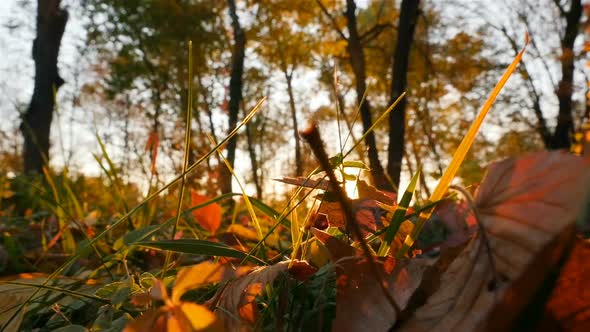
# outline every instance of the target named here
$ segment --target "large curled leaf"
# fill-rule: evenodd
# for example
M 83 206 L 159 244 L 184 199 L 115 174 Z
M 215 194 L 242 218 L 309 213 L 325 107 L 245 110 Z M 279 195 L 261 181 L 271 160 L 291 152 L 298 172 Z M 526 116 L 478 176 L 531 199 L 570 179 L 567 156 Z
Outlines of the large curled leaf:
M 336 316 L 332 324 L 333 331 L 361 331 L 365 330 L 378 331 L 384 331 L 391 327 L 397 318 L 394 309 L 389 302 L 381 287 L 379 287 L 370 263 L 361 255 L 359 251 L 325 232 L 312 228 L 311 230 L 315 237 L 325 245 L 328 250 L 335 265 L 337 278 Z M 380 274 L 380 279 L 384 281 L 389 294 L 401 309 L 405 308 L 411 296 L 421 283 L 425 272 L 437 263 L 437 259 L 430 259 L 396 260 L 389 256 L 376 258 L 375 263 Z
M 541 152 L 518 159 L 509 159 L 491 165 L 476 197 L 476 206 L 487 236 L 495 266 L 494 270 L 480 230 L 478 234 L 454 261 L 441 277 L 439 289 L 403 325 L 400 331 L 492 331 L 507 330 L 545 278 L 546 273 L 556 264 L 573 235 L 572 229 L 577 216 L 585 200 L 590 183 L 590 168 L 586 160 L 561 152 Z
M 387 331 L 395 322 L 397 318 L 395 311 L 379 286 L 368 261 L 363 257 L 345 257 L 336 262 L 337 281 L 336 314 L 332 327 L 333 331 Z M 436 263 L 435 259 L 396 260 L 391 257 L 377 259 L 376 263 L 379 270 L 390 294 L 401 309 L 406 307 L 411 296 L 419 286 L 426 271 Z

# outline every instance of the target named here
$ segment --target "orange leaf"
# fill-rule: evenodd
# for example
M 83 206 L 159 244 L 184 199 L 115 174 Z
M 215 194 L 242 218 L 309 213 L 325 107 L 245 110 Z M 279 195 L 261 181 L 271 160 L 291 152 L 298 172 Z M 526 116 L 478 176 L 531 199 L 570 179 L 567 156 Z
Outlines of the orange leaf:
M 145 312 L 134 320 L 127 324 L 123 330 L 123 332 L 142 332 L 146 331 L 157 332 L 166 332 L 166 327 L 165 322 L 162 318 L 166 319 L 159 310 L 152 309 Z
M 193 215 L 199 225 L 201 226 L 212 234 L 215 234 L 219 228 L 221 224 L 222 214 L 222 209 L 220 205 L 216 203 L 213 203 L 199 209 L 193 211 Z M 193 206 L 198 205 L 210 200 L 208 197 L 200 195 L 193 191 L 191 191 L 191 202 Z
M 185 268 L 179 271 L 172 292 L 172 303 L 179 303 L 182 295 L 187 291 L 206 284 L 215 283 L 225 280 L 233 276 L 233 270 L 226 264 L 217 263 L 210 261 L 206 261 L 199 264 Z
M 590 278 L 590 269 L 587 264 L 590 259 L 590 243 L 582 239 L 576 239 L 576 243 L 570 255 L 561 272 L 551 296 L 546 305 L 543 321 L 539 326 L 544 326 L 543 331 L 590 331 L 590 289 L 587 285 Z
M 254 302 L 256 297 L 260 296 L 265 288 L 266 284 L 273 282 L 278 276 L 288 271 L 290 261 L 283 261 L 271 266 L 260 267 L 253 270 L 248 274 L 241 277 L 230 283 L 227 287 L 220 289 L 214 298 L 219 299 L 217 306 L 220 310 L 214 311 L 223 324 L 226 331 L 237 331 L 246 325 L 250 325 L 255 323 L 257 318 L 258 312 Z M 301 260 L 298 264 L 308 264 Z M 301 265 L 297 269 L 303 269 Z M 242 318 L 238 321 L 236 317 Z
M 151 152 L 150 156 L 151 162 L 151 170 L 152 174 L 156 174 L 157 170 L 156 169 L 156 164 L 158 152 L 159 142 L 159 136 L 157 132 L 151 132 L 146 143 L 145 150 Z
M 258 237 L 255 230 L 253 230 L 241 224 L 232 224 L 227 228 L 226 232 L 232 234 L 238 238 L 242 240 L 251 241 L 258 241 Z
M 204 306 L 193 303 L 187 302 L 182 302 L 180 305 L 180 309 L 192 327 L 196 331 L 201 331 L 205 330 L 209 331 L 214 330 L 221 330 L 217 323 L 217 319 L 215 315 L 208 309 Z

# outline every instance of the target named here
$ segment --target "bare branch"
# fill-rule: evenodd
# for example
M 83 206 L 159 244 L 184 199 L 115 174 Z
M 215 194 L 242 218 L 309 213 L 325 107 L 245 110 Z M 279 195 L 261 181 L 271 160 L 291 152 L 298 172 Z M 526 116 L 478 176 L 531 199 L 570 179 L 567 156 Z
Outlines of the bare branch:
M 361 43 L 365 44 L 373 40 L 379 36 L 382 32 L 388 28 L 393 28 L 393 25 L 389 23 L 385 23 L 383 24 L 376 24 L 370 29 L 360 35 Z
M 567 15 L 567 13 L 561 3 L 560 0 L 553 0 L 554 3 L 558 9 L 560 13 L 563 17 L 566 17 Z
M 340 28 L 339 28 L 337 23 L 334 17 L 327 9 L 324 5 L 321 0 L 316 0 L 317 5 L 318 4 L 322 11 L 328 18 L 332 24 L 337 33 L 339 34 L 341 38 L 347 41 L 348 41 L 348 38 Z

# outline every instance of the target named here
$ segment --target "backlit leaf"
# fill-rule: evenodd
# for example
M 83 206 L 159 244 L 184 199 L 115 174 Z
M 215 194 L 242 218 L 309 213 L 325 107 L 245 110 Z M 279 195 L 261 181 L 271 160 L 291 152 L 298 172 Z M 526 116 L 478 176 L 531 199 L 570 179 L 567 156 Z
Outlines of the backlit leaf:
M 222 210 L 221 206 L 217 203 L 213 203 L 208 205 L 201 208 L 197 209 L 192 212 L 195 219 L 197 223 L 212 234 L 215 234 L 219 228 L 221 224 L 222 214 Z M 210 200 L 210 198 L 199 194 L 191 190 L 191 204 L 194 206 L 198 205 Z
M 172 303 L 178 303 L 182 295 L 187 291 L 206 284 L 215 283 L 228 279 L 234 275 L 234 270 L 226 264 L 219 263 L 219 262 L 206 261 L 195 265 L 184 268 L 179 271 L 176 278 L 172 292 Z

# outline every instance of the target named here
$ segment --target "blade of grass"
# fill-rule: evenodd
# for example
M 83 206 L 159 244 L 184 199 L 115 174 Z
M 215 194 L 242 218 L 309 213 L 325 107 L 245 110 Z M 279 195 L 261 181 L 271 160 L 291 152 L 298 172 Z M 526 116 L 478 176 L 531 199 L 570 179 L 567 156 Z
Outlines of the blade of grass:
M 188 46 L 188 92 L 185 131 L 185 147 L 182 171 L 183 175 L 188 167 L 190 150 L 191 128 L 192 102 L 192 81 L 193 75 L 192 46 L 192 41 L 189 39 Z M 182 203 L 184 199 L 184 195 L 187 175 L 182 176 L 179 192 L 178 205 L 177 203 L 176 216 L 171 237 L 174 238 L 175 234 L 176 234 L 181 215 Z M 166 256 L 164 266 L 162 270 L 162 275 L 165 275 L 167 269 L 171 258 L 170 252 Z
M 528 44 L 529 38 L 527 32 L 525 45 L 509 66 L 493 90 L 466 134 L 456 151 L 450 164 L 443 174 L 437 186 L 428 201 L 438 201 L 445 195 L 452 181 L 464 160 L 466 155 L 474 141 L 483 121 L 501 90 L 516 68 L 520 61 L 525 51 Z M 399 258 L 404 257 L 410 248 L 414 244 L 424 225 L 430 218 L 434 209 L 432 208 L 421 213 L 411 233 L 405 239 L 402 247 L 395 256 Z
M 0 281 L 0 284 L 21 286 L 30 287 L 41 289 L 48 290 L 69 295 L 73 297 L 82 298 L 93 300 L 106 304 L 110 304 L 112 302 L 108 299 L 103 298 L 93 295 L 87 294 L 80 292 L 69 290 L 64 288 L 46 285 L 40 284 L 33 284 L 24 282 L 12 281 Z
M 188 97 L 186 114 L 185 135 L 185 147 L 183 164 L 182 171 L 184 174 L 188 166 L 189 161 L 190 145 L 191 134 L 192 94 L 192 77 L 193 73 L 192 48 L 192 41 L 188 41 L 188 55 L 189 59 L 188 64 Z M 174 224 L 172 236 L 176 233 L 176 229 L 177 229 L 180 218 L 180 214 L 182 206 L 182 200 L 183 202 L 186 180 L 186 176 L 183 176 L 181 180 L 181 184 L 177 209 L 175 224 Z
M 66 214 L 64 208 L 62 207 L 60 195 L 53 178 L 48 168 L 43 166 L 43 172 L 47 182 L 52 190 L 56 204 L 54 210 L 57 216 L 59 227 L 61 229 L 63 229 L 62 237 L 62 241 L 63 249 L 68 253 L 73 253 L 76 249 L 76 243 L 69 227 L 67 224 L 67 219 L 65 215 Z
M 401 199 L 396 209 L 388 227 L 385 233 L 384 239 L 381 243 L 380 247 L 378 251 L 378 256 L 387 256 L 392 242 L 400 227 L 403 222 L 406 218 L 406 213 L 414 194 L 417 182 L 421 173 L 419 169 L 415 175 L 412 178 Z
M 260 239 L 263 237 L 261 227 L 258 219 L 251 203 L 250 202 L 249 197 L 246 193 L 244 188 L 239 178 L 235 173 L 233 168 L 228 161 L 218 149 L 218 154 L 238 184 L 240 188 L 244 202 L 250 215 L 252 221 L 257 233 L 258 238 Z M 210 141 L 215 145 L 215 140 L 211 135 L 207 135 Z
M 358 140 L 356 144 L 355 144 L 350 148 L 348 152 L 343 155 L 342 159 L 344 159 L 353 152 L 357 145 L 364 141 L 366 137 L 370 132 L 374 130 L 379 123 L 385 119 L 386 119 L 389 113 L 394 110 L 394 109 L 405 96 L 407 92 L 403 92 L 386 110 L 373 124 Z
M 247 257 L 247 254 L 243 252 L 221 243 L 203 240 L 189 239 L 181 239 L 177 240 L 168 240 L 140 242 L 135 243 L 138 246 L 155 249 L 164 250 L 188 254 L 212 256 L 219 256 L 243 259 Z M 259 265 L 266 265 L 265 262 L 253 256 L 249 256 L 248 260 Z

